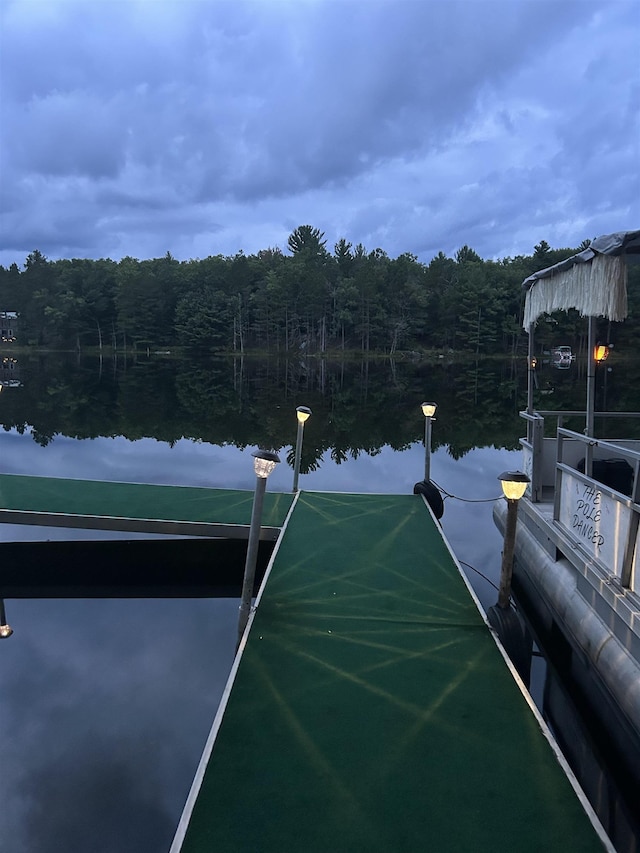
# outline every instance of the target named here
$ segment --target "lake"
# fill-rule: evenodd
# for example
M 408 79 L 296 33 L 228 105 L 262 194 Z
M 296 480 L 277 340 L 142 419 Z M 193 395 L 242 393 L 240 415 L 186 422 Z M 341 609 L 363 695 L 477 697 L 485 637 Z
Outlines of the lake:
M 447 355 L 433 363 L 414 361 L 341 362 L 232 359 L 206 362 L 154 355 L 106 359 L 32 355 L 4 362 L 0 400 L 0 456 L 2 473 L 250 489 L 255 485 L 251 452 L 258 446 L 276 449 L 282 461 L 268 480 L 269 491 L 291 491 L 296 430 L 295 406 L 308 405 L 313 413 L 305 427 L 300 489 L 343 492 L 410 493 L 424 475 L 424 422 L 419 403 L 431 399 L 438 404 L 432 437 L 431 478 L 446 493 L 443 529 L 485 609 L 496 602 L 502 540 L 492 522 L 492 503 L 501 496 L 499 473 L 521 467 L 518 439 L 525 427 L 517 413 L 526 406 L 526 360 L 459 363 Z M 5 603 L 14 635 L 0 645 L 1 786 L 0 837 L 9 853 L 157 853 L 169 847 L 234 656 L 239 601 L 232 599 L 9 599 Z M 545 408 L 584 408 L 584 390 L 579 365 L 560 374 L 545 365 L 539 373 Z M 102 535 L 2 524 L 0 542 Z M 545 673 L 544 661 L 534 659 L 532 692 L 540 697 Z M 626 384 L 618 390 L 614 371 L 608 376 L 608 405 L 629 391 Z

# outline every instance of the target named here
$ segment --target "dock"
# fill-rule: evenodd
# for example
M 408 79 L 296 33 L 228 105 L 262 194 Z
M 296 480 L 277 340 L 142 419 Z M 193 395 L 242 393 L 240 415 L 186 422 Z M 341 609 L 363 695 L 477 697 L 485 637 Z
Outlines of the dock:
M 82 531 L 93 538 L 76 538 L 74 534 L 56 541 L 0 541 L 0 597 L 17 598 L 164 597 L 239 597 L 253 501 L 252 491 L 128 483 L 0 474 L 0 523 L 38 526 L 42 529 L 59 528 Z M 256 581 L 259 585 L 293 497 L 290 493 L 266 493 L 257 559 Z M 108 539 L 104 536 L 118 535 L 119 539 Z
M 253 495 L 250 491 L 167 485 L 142 484 L 0 474 L 0 522 L 7 523 L 124 532 L 248 539 Z M 268 493 L 265 498 L 261 539 L 275 540 L 293 498 L 290 494 Z
M 423 495 L 297 494 L 266 493 L 261 538 L 269 549 L 264 576 L 171 847 L 171 853 L 303 851 L 310 853 L 391 853 L 482 851 L 614 851 L 608 839 L 485 616 Z M 0 475 L 0 521 L 67 528 L 174 535 L 179 538 L 124 543 L 145 569 L 125 594 L 184 594 L 187 556 L 195 545 L 200 556 L 200 595 L 215 594 L 222 584 L 215 558 L 216 549 L 232 541 L 245 550 L 254 493 L 242 491 Z M 74 542 L 1 542 L 0 595 L 68 595 L 70 586 L 109 596 L 118 585 L 109 565 L 115 561 L 112 543 L 96 541 L 92 562 L 79 552 L 57 550 L 85 546 Z M 161 578 L 172 553 L 179 577 Z M 242 566 L 237 559 L 231 583 L 239 594 Z
M 241 644 L 173 842 L 171 853 L 206 853 L 213 851 L 304 851 L 308 853 L 415 853 L 419 851 L 588 851 L 613 849 L 481 611 L 423 497 L 298 493 L 273 555 Z

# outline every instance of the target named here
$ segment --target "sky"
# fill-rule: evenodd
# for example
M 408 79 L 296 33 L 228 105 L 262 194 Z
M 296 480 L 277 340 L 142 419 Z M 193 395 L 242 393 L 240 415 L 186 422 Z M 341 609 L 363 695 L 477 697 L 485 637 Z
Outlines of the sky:
M 640 18 L 634 0 L 264 0 L 0 0 L 0 265 L 22 264 L 36 247 L 49 258 L 157 258 L 169 252 L 179 260 L 287 247 L 287 237 L 298 225 L 309 224 L 323 232 L 330 252 L 339 238 L 394 256 L 410 251 L 426 264 L 441 250 L 450 256 L 467 244 L 485 259 L 527 254 L 543 239 L 553 247 L 576 247 L 585 239 L 640 226 Z

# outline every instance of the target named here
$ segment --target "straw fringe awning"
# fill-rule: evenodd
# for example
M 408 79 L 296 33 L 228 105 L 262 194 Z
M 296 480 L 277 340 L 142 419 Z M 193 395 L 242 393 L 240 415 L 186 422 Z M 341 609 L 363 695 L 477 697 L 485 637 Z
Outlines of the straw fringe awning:
M 525 304 L 523 325 L 525 329 L 536 323 L 540 316 L 559 310 L 577 309 L 582 316 L 602 316 L 614 321 L 622 321 L 627 315 L 627 268 L 623 256 L 596 255 L 590 262 L 578 264 L 571 268 L 561 271 L 551 278 L 538 279 L 528 292 Z
M 616 322 L 624 320 L 627 315 L 627 256 L 637 255 L 640 249 L 640 231 L 617 232 L 598 238 L 585 250 L 553 266 L 535 273 L 524 281 L 523 286 L 528 289 L 524 309 L 523 326 L 527 330 L 536 323 L 541 315 L 572 308 L 578 310 L 581 316 L 592 317 L 600 316 Z

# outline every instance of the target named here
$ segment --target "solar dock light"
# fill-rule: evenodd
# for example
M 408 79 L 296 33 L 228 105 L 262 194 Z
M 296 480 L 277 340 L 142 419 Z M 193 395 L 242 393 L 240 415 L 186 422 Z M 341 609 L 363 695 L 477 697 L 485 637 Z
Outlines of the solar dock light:
M 527 475 L 519 471 L 513 472 L 508 471 L 499 475 L 504 496 L 507 500 L 507 514 L 505 528 L 498 601 L 499 608 L 508 609 L 510 598 L 517 517 L 519 500 L 523 497 L 530 479 Z
M 424 402 L 420 405 L 425 419 L 425 436 L 424 440 L 425 450 L 425 472 L 424 479 L 427 484 L 430 480 L 430 466 L 431 444 L 431 436 L 432 424 L 437 406 L 437 404 L 430 402 Z
M 11 637 L 13 630 L 9 624 L 7 623 L 5 609 L 4 599 L 0 599 L 0 639 Z
M 298 491 L 298 482 L 301 458 L 303 439 L 304 425 L 312 413 L 310 408 L 303 406 L 296 407 L 297 425 L 297 434 L 295 454 L 294 470 L 293 487 L 292 492 Z
M 249 618 L 254 586 L 262 512 L 267 479 L 280 460 L 277 454 L 273 452 L 259 449 L 253 453 L 256 482 L 245 565 L 239 615 L 237 649 L 241 640 Z

